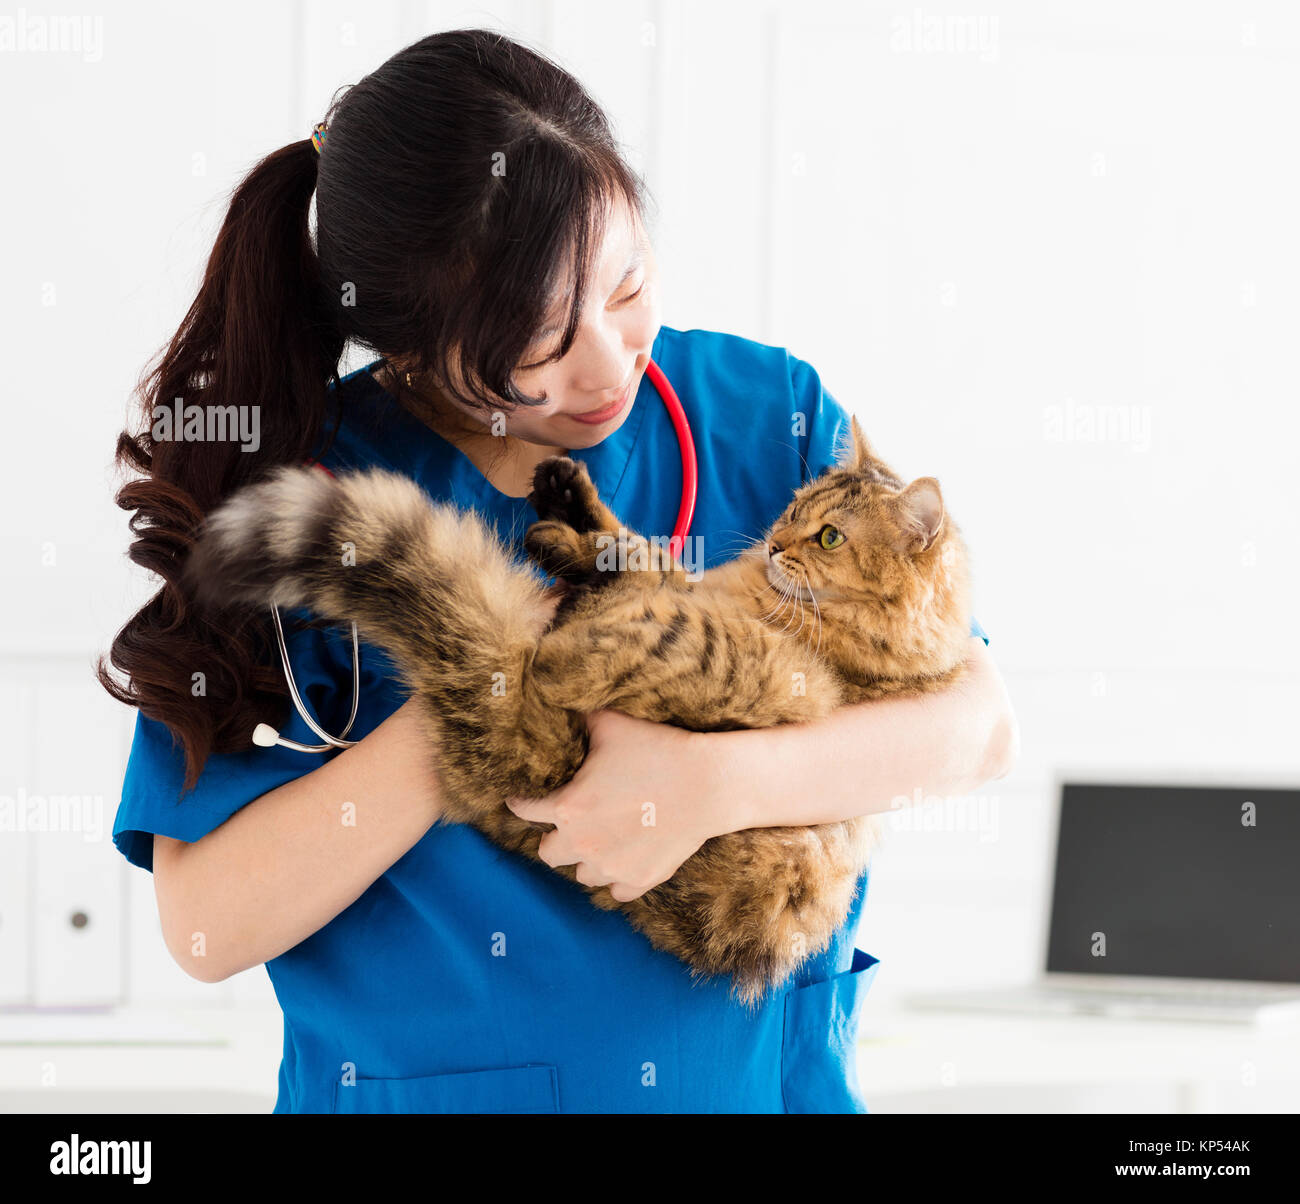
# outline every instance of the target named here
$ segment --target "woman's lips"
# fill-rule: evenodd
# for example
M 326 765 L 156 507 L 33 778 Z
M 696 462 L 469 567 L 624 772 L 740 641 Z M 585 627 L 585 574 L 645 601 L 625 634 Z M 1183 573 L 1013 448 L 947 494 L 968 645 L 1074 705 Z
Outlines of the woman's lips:
M 619 399 L 610 405 L 600 409 L 580 414 L 572 414 L 568 415 L 572 420 L 589 425 L 599 425 L 607 422 L 618 416 L 629 402 L 632 391 L 632 382 L 630 382 Z

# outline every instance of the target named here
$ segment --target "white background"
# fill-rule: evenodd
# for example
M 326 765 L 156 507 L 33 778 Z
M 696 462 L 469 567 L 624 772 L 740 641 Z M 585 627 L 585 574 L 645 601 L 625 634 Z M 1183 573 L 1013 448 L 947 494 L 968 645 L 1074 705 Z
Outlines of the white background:
M 659 204 L 655 233 L 669 326 L 727 331 L 786 347 L 811 363 L 901 472 L 936 475 L 975 555 L 976 609 L 1018 707 L 1024 749 L 1018 770 L 957 810 L 977 831 L 927 808 L 936 831 L 894 831 L 878 859 L 859 945 L 883 959 L 867 1014 L 919 989 L 1026 979 L 1036 970 L 1048 883 L 1055 774 L 1295 782 L 1300 642 L 1296 613 L 1300 183 L 1295 126 L 1300 102 L 1300 10 L 1286 3 L 925 3 L 513 3 L 478 9 L 435 3 L 236 0 L 199 6 L 140 1 L 81 8 L 91 40 L 79 50 L 0 49 L 0 330 L 7 457 L 0 484 L 7 524 L 0 632 L 0 792 L 100 798 L 102 838 L 0 835 L 0 1002 L 31 1008 L 104 1003 L 228 1007 L 271 999 L 262 969 L 213 987 L 188 981 L 162 950 L 149 875 L 126 865 L 109 840 L 132 718 L 92 683 L 90 665 L 152 585 L 126 563 L 126 517 L 113 506 L 112 452 L 138 374 L 189 306 L 231 187 L 262 154 L 308 134 L 334 92 L 421 35 L 456 26 L 496 26 L 555 56 L 596 94 Z M 71 7 L 31 3 L 0 16 L 48 23 Z M 252 1086 L 273 1092 L 274 1061 Z

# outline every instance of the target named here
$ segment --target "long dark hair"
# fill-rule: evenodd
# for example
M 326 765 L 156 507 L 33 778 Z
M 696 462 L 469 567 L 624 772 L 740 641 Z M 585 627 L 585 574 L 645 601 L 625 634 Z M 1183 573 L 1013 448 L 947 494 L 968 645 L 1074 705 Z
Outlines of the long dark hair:
M 327 444 L 339 414 L 331 414 L 342 352 L 349 341 L 404 369 L 425 374 L 449 395 L 482 407 L 537 404 L 512 383 L 559 290 L 572 289 L 562 340 L 549 358 L 566 355 L 576 334 L 585 291 L 611 206 L 622 200 L 644 221 L 648 197 L 640 178 L 623 159 L 603 113 L 579 83 L 551 60 L 495 31 L 460 30 L 431 35 L 401 51 L 333 100 L 321 153 L 308 136 L 261 159 L 234 192 L 198 293 L 180 328 L 140 379 L 143 425 L 118 437 L 118 464 L 137 475 L 117 493 L 117 504 L 132 513 L 130 558 L 162 579 L 162 587 L 116 636 L 109 658 L 120 679 L 101 660 L 98 678 L 113 696 L 168 726 L 185 754 L 185 790 L 194 786 L 210 754 L 243 750 L 257 722 L 282 722 L 287 701 L 268 614 L 200 610 L 179 584 L 184 560 L 203 517 L 229 494 L 281 464 L 303 461 Z M 257 407 L 260 444 L 164 437 L 154 415 L 180 398 L 186 407 Z M 316 197 L 315 248 L 308 218 Z

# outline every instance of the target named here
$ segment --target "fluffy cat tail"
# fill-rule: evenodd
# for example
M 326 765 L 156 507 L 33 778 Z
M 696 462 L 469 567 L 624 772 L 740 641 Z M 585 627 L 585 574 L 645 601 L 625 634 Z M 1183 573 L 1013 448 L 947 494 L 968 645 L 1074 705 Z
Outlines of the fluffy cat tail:
M 332 477 L 316 468 L 283 468 L 264 481 L 244 489 L 208 517 L 186 565 L 186 580 L 200 600 L 220 604 L 265 604 L 304 608 L 334 622 L 356 621 L 362 639 L 387 651 L 409 684 L 446 719 L 458 716 L 481 724 L 490 708 L 497 727 L 523 693 L 518 686 L 554 610 L 541 579 L 516 559 L 477 514 L 434 503 L 413 480 L 395 473 L 371 470 Z

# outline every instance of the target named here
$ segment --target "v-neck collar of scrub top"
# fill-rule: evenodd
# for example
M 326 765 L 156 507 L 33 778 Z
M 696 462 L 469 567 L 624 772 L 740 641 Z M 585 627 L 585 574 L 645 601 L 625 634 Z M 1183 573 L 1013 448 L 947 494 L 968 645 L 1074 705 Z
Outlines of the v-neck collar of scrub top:
M 375 440 L 367 439 L 369 457 L 422 484 L 438 482 L 437 493 L 456 497 L 463 508 L 471 507 L 496 523 L 502 535 L 511 540 L 522 535 L 535 517 L 525 497 L 512 497 L 495 488 L 468 456 L 411 413 L 373 377 L 372 370 L 380 361 L 376 360 L 346 376 L 341 384 L 350 385 L 342 422 L 355 436 L 358 414 L 347 409 L 363 401 L 377 405 L 373 418 L 383 423 L 382 436 Z M 617 512 L 616 503 L 649 405 L 662 404 L 648 376 L 643 373 L 629 415 L 620 427 L 593 447 L 568 450 L 568 455 L 584 463 L 603 500 Z M 652 346 L 651 357 L 657 361 L 662 337 L 662 327 Z

